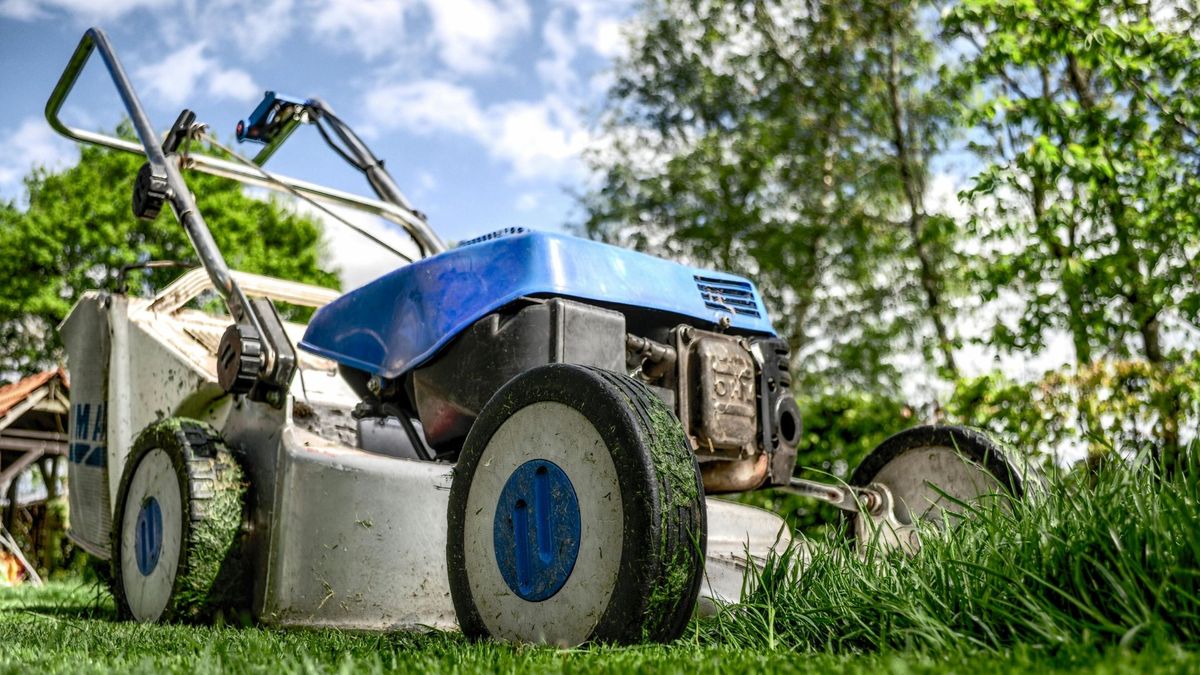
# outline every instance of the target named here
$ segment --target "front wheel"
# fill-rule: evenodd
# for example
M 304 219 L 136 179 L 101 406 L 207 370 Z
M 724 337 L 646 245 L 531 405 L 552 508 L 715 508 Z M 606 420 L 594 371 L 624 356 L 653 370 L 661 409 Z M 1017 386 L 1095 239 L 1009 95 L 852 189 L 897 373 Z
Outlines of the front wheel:
M 667 641 L 680 636 L 694 609 L 702 576 L 705 547 L 705 502 L 697 464 L 681 426 L 671 410 L 647 387 L 626 376 L 584 366 L 553 364 L 526 371 L 505 385 L 486 405 L 471 430 L 454 473 L 449 505 L 447 554 L 451 592 L 460 626 L 468 637 L 572 646 L 587 642 Z
M 217 433 L 208 425 L 188 419 L 170 418 L 149 426 L 136 439 L 123 472 L 113 522 L 111 584 L 119 616 L 145 622 L 204 619 L 221 610 L 244 603 L 240 554 L 245 486 L 242 471 Z

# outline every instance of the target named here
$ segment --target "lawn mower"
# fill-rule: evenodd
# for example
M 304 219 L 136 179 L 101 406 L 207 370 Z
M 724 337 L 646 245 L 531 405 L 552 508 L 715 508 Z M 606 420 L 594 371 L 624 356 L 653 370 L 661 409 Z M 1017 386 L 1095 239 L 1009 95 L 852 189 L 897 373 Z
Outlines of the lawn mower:
M 860 543 L 917 551 L 917 522 L 941 522 L 986 495 L 1021 496 L 1022 480 L 996 445 L 977 430 L 940 426 L 916 427 L 884 441 L 843 484 L 793 478 L 802 420 L 791 391 L 791 358 L 751 280 L 563 234 L 509 228 L 449 246 L 436 235 L 360 138 L 322 101 L 271 94 L 235 129 L 238 140 L 263 146 L 254 160 L 187 151 L 194 140 L 225 147 L 186 109 L 162 138 L 154 129 L 104 32 L 87 30 L 46 105 L 47 121 L 67 138 L 146 156 L 133 186 L 132 209 L 138 217 L 153 218 L 168 204 L 194 246 L 200 264 L 148 298 L 118 289 L 88 291 L 61 325 L 72 379 L 69 479 L 72 539 L 95 557 L 110 562 L 112 591 L 121 616 L 144 622 L 200 619 L 241 611 L 266 624 L 381 630 L 460 627 L 469 637 L 566 645 L 674 640 L 699 608 L 738 601 L 746 569 L 793 539 L 780 517 L 712 496 L 761 489 L 789 489 L 843 508 Z M 416 242 L 417 255 L 381 278 L 347 293 L 230 270 L 183 178 L 183 170 L 203 171 L 293 195 L 319 206 L 355 207 L 393 222 Z M 337 154 L 364 173 L 377 200 L 266 172 L 262 164 L 301 125 L 314 125 Z M 96 51 L 106 66 L 141 143 L 68 127 L 58 113 L 84 66 Z M 277 303 L 317 308 L 307 326 L 281 320 Z M 214 291 L 225 307 L 216 313 L 196 299 Z

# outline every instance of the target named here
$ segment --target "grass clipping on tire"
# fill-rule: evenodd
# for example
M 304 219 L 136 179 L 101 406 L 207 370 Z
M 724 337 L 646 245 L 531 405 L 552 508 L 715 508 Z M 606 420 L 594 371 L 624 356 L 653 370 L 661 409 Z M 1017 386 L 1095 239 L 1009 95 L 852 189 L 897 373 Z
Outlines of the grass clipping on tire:
M 703 565 L 703 519 L 698 523 L 700 530 L 690 532 L 693 540 L 672 549 L 670 535 L 679 523 L 673 523 L 672 514 L 684 513 L 695 508 L 698 499 L 703 510 L 703 502 L 695 458 L 679 421 L 667 404 L 641 384 L 627 377 L 605 373 L 609 380 L 622 390 L 632 410 L 643 409 L 646 417 L 647 445 L 652 461 L 661 497 L 659 554 L 663 567 L 647 600 L 645 616 L 654 618 L 643 628 L 644 638 L 663 631 L 665 622 L 679 620 L 672 606 L 679 603 L 681 597 L 694 592 L 693 584 Z
M 246 489 L 243 471 L 217 432 L 208 425 L 191 419 L 172 418 L 146 430 L 136 444 L 151 443 L 158 447 L 172 446 L 183 451 L 174 461 L 184 461 L 183 471 L 188 475 L 186 500 L 188 524 L 181 562 L 173 587 L 170 618 L 187 621 L 203 620 L 227 610 L 237 609 L 244 603 L 241 540 Z
M 233 459 L 229 451 L 222 446 L 212 459 L 214 479 L 211 484 L 211 497 L 205 501 L 192 499 L 192 525 L 189 538 L 190 553 L 187 564 L 176 586 L 182 609 L 189 610 L 196 619 L 236 607 L 244 600 L 241 593 L 243 576 L 240 542 L 246 486 L 241 469 Z

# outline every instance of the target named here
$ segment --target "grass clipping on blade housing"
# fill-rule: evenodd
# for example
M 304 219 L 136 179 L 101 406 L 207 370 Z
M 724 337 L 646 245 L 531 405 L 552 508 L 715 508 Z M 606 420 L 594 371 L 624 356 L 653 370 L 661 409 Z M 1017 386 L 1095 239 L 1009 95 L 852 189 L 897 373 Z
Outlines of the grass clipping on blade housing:
M 747 582 L 751 590 L 742 604 L 728 607 L 704 627 L 711 639 L 743 647 L 868 651 L 902 649 L 959 651 L 965 646 L 996 650 L 1020 643 L 1050 648 L 1072 644 L 1139 646 L 1167 642 L 1191 646 L 1200 645 L 1200 473 L 1195 446 L 1183 470 L 1161 480 L 1150 467 L 1107 464 L 1095 474 L 1082 470 L 1057 477 L 1042 494 L 1009 508 L 993 503 L 947 533 L 923 527 L 921 553 L 915 557 L 878 551 L 857 557 L 839 537 L 831 534 L 825 546 L 814 546 L 811 565 L 793 565 L 800 553 L 795 548 L 776 555 Z

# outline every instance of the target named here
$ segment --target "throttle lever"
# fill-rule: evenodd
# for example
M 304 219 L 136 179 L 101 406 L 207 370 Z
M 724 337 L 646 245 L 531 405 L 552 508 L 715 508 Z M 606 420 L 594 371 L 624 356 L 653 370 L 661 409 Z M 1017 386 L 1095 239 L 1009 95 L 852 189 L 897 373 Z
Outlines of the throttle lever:
M 162 145 L 163 152 L 168 155 L 177 152 L 179 145 L 190 136 L 191 130 L 196 117 L 195 113 L 189 109 L 183 109 L 179 115 L 167 134 Z

